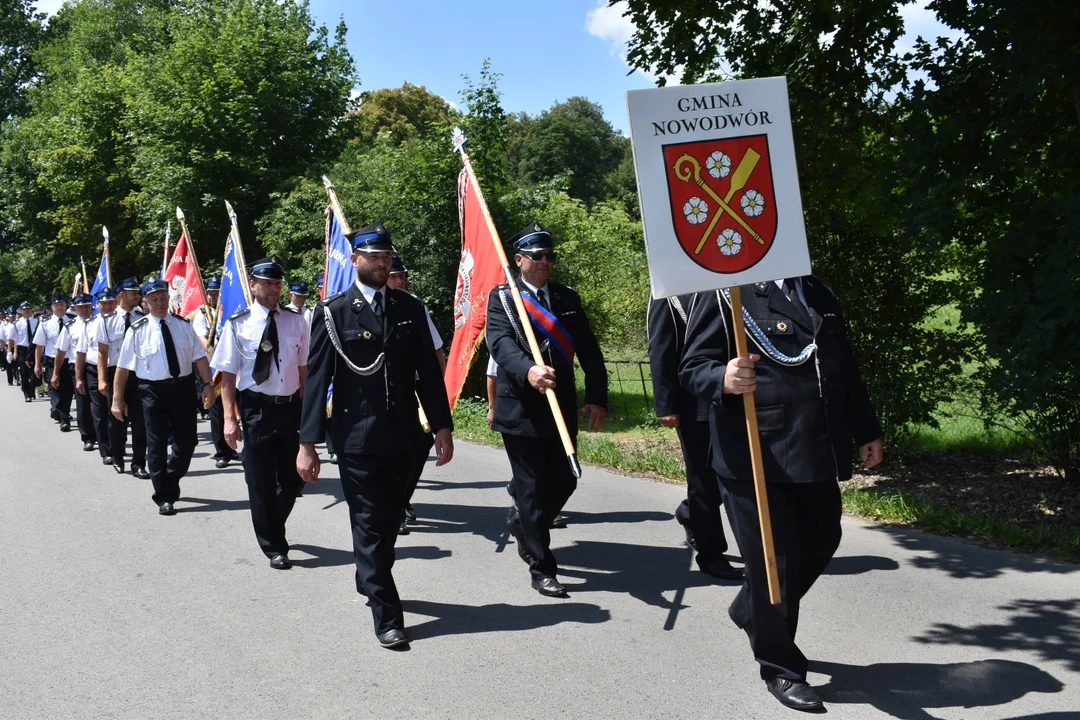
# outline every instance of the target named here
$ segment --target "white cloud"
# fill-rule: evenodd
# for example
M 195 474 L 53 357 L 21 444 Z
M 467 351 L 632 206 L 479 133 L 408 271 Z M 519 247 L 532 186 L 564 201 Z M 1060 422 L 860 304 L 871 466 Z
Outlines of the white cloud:
M 585 29 L 590 35 L 606 41 L 610 44 L 610 52 L 621 59 L 629 68 L 627 46 L 636 29 L 630 18 L 625 14 L 629 11 L 627 3 L 622 0 L 610 6 L 606 0 L 598 0 L 598 5 L 586 13 Z M 634 71 L 654 82 L 664 76 L 668 85 L 678 84 L 678 78 L 681 74 L 681 68 L 673 75 L 665 76 L 635 68 Z

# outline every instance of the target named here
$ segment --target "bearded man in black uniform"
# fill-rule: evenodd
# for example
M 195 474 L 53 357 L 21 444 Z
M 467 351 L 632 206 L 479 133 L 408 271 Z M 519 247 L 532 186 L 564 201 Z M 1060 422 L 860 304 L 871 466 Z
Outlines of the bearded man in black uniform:
M 386 287 L 393 251 L 390 234 L 380 221 L 349 234 L 353 247 L 352 261 L 357 271 L 357 280 L 349 289 L 317 304 L 312 322 L 307 382 L 303 402 L 297 470 L 304 481 L 316 481 L 321 467 L 314 445 L 325 437 L 327 424 L 327 392 L 333 381 L 333 421 L 331 430 L 343 489 L 350 510 L 358 593 L 365 595 L 372 610 L 377 641 L 386 648 L 407 646 L 401 601 L 391 572 L 395 557 L 394 547 L 404 512 L 409 475 L 414 465 L 415 438 L 419 430 L 417 396 L 422 404 L 433 432 L 438 467 L 447 463 L 453 456 L 452 423 L 445 386 L 428 329 L 423 303 L 409 293 Z
M 686 349 L 680 367 L 680 382 L 694 395 L 710 404 L 712 467 L 720 478 L 723 500 L 745 564 L 745 583 L 728 610 L 732 621 L 747 634 L 766 687 L 785 706 L 814 713 L 823 707 L 817 693 L 806 682 L 808 660 L 795 644 L 800 601 L 828 565 L 841 540 L 841 501 L 838 483 L 852 475 L 852 440 L 857 444 L 865 468 L 873 467 L 882 460 L 882 432 L 850 347 L 840 305 L 830 289 L 816 277 L 809 276 L 742 287 L 741 292 L 752 356 L 736 357 L 730 302 L 725 291 L 701 293 L 688 321 Z M 764 472 L 767 485 L 781 595 L 780 605 L 770 604 L 742 393 L 755 392 Z
M 607 375 L 603 357 L 578 295 L 572 288 L 549 281 L 556 257 L 551 233 L 535 222 L 510 239 L 521 274 L 516 283 L 532 319 L 546 364 L 535 364 L 506 284 L 489 293 L 486 336 L 491 356 L 498 365 L 492 429 L 502 433 L 513 476 L 509 490 L 515 501 L 507 524 L 522 559 L 529 565 L 533 588 L 544 596 L 563 597 L 567 592 L 557 579 L 557 564 L 550 547 L 550 525 L 575 490 L 576 483 L 548 403 L 541 393 L 554 391 L 572 440 L 576 445 L 578 408 L 573 359 L 576 355 L 585 374 L 585 399 L 583 411 L 589 414 L 589 431 L 599 431 L 607 414 Z

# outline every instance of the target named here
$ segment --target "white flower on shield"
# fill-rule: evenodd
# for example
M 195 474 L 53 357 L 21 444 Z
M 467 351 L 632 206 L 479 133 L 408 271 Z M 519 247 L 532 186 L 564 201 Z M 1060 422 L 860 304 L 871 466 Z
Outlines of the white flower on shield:
M 746 191 L 741 198 L 741 206 L 744 213 L 749 217 L 755 217 L 759 215 L 763 212 L 765 204 L 764 197 L 757 191 L 752 189 Z
M 732 229 L 724 229 L 717 238 L 717 242 L 720 252 L 726 256 L 733 256 L 739 253 L 742 247 L 742 239 L 740 234 L 736 231 Z
M 708 204 L 702 199 L 698 197 L 691 197 L 684 205 L 683 211 L 686 218 L 691 224 L 699 224 L 703 222 L 708 218 L 709 210 Z
M 729 156 L 720 151 L 715 151 L 709 157 L 706 162 L 707 169 L 710 175 L 715 178 L 724 178 L 730 173 L 731 165 L 731 160 Z

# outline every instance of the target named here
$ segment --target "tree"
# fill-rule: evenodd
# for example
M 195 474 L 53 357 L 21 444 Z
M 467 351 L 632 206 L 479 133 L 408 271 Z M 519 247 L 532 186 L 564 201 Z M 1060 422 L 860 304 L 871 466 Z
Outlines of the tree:
M 0 0 L 0 122 L 24 111 L 25 90 L 37 74 L 37 63 L 33 53 L 45 35 L 45 13 L 33 13 L 33 0 Z
M 446 100 L 426 90 L 425 86 L 406 83 L 399 88 L 369 91 L 361 94 L 359 107 L 354 114 L 357 124 L 354 134 L 355 139 L 367 146 L 371 146 L 380 132 L 388 132 L 396 145 L 419 135 L 426 135 L 434 126 L 444 126 L 450 123 L 455 113 Z
M 520 123 L 522 132 L 514 150 L 516 154 L 516 173 L 520 184 L 532 184 L 569 173 L 569 195 L 591 205 L 609 196 L 608 175 L 617 169 L 628 148 L 621 137 L 604 117 L 600 106 L 582 97 L 571 97 L 566 102 L 556 104 L 536 118 Z

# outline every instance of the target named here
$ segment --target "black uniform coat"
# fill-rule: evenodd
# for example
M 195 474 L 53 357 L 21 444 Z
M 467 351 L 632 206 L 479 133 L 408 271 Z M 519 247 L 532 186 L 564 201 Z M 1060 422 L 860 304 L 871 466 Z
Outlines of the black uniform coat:
M 488 298 L 486 337 L 490 352 L 498 366 L 496 398 L 492 428 L 497 432 L 530 437 L 558 437 L 558 432 L 546 398 L 528 383 L 528 370 L 535 364 L 526 344 L 519 338 L 501 300 L 506 284 L 492 290 Z M 607 408 L 607 375 L 602 353 L 583 309 L 579 295 L 568 286 L 548 281 L 550 311 L 557 317 L 572 337 L 577 358 L 585 374 L 585 388 L 584 403 Z M 577 396 L 574 370 L 557 349 L 549 348 L 544 353 L 545 363 L 555 369 L 557 398 L 571 436 L 577 434 Z M 518 286 L 522 295 L 534 295 L 519 278 Z M 511 298 L 505 298 L 517 324 L 518 320 Z M 543 342 L 543 337 L 538 332 L 538 341 Z
M 385 455 L 408 453 L 414 450 L 418 424 L 417 395 L 422 403 L 433 432 L 452 427 L 447 395 L 429 331 L 423 303 L 407 292 L 384 287 L 385 330 L 355 283 L 348 290 L 318 303 L 314 312 L 300 432 L 300 443 L 323 442 L 327 426 L 326 407 L 327 392 L 333 380 L 333 420 L 331 434 L 336 452 L 340 454 Z M 343 349 L 354 365 L 369 367 L 385 349 L 385 367 L 367 376 L 361 376 L 349 368 L 333 347 L 325 323 L 324 313 L 330 313 Z
M 698 420 L 708 422 L 710 403 L 696 397 L 678 382 L 678 370 L 685 346 L 687 321 L 697 298 L 697 294 L 687 294 L 674 297 L 651 300 L 648 312 L 648 351 L 651 371 L 655 411 L 658 417 L 678 415 L 682 421 Z M 677 308 L 672 301 L 677 301 Z
M 794 356 L 816 338 L 817 355 L 798 367 L 782 366 L 767 356 L 748 338 L 750 353 L 758 353 L 756 402 L 766 481 L 778 484 L 850 479 L 852 471 L 851 440 L 861 445 L 883 436 L 849 344 L 845 323 L 837 299 L 825 284 L 811 276 L 801 278 L 805 299 L 812 313 L 794 305 L 773 281 L 742 287 L 742 304 L 776 348 L 785 355 Z M 687 352 L 680 366 L 680 381 L 691 393 L 712 403 L 710 418 L 714 470 L 723 477 L 753 481 L 742 398 L 722 393 L 727 361 L 736 355 L 730 308 L 719 292 L 701 293 L 689 320 Z

